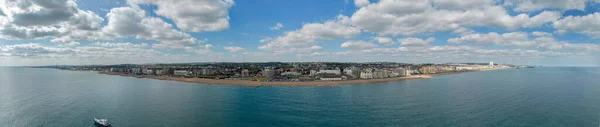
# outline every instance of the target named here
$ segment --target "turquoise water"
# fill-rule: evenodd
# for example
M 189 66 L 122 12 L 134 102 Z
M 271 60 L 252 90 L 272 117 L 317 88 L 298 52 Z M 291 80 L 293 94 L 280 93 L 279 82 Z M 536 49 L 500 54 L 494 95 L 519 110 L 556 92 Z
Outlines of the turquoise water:
M 16 127 L 25 126 L 49 126 L 66 127 L 93 126 L 92 117 L 107 118 L 116 126 L 128 127 L 135 126 L 312 126 L 540 126 L 559 126 L 598 127 L 600 120 L 600 68 L 554 68 L 510 69 L 441 76 L 430 79 L 421 79 L 364 85 L 347 85 L 327 87 L 261 87 L 257 88 L 214 85 L 201 85 L 167 81 L 103 75 L 85 72 L 75 72 L 50 69 L 22 68 L 0 68 L 0 126 Z

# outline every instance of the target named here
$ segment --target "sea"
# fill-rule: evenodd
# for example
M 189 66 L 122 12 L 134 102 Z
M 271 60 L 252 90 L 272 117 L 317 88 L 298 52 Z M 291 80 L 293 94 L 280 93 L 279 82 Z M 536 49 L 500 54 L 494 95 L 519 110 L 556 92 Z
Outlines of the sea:
M 486 127 L 552 126 L 559 127 L 600 127 L 600 68 L 570 67 L 547 67 L 495 70 L 438 76 L 430 79 L 417 79 L 393 82 L 353 85 L 290 87 L 252 87 L 198 84 L 97 74 L 89 72 L 81 72 L 42 68 L 0 67 L 0 127 L 79 127 L 94 126 L 93 118 L 107 118 L 114 127 L 184 127 L 188 126 L 231 127 L 270 127 L 317 126 L 331 127 L 336 126 L 400 126 L 421 127 L 438 126 L 442 127 L 461 126 Z

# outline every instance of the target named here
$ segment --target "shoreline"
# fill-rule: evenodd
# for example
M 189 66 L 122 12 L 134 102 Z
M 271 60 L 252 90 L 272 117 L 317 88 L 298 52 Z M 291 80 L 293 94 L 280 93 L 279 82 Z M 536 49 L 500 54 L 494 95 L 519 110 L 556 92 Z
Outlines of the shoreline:
M 138 75 L 118 73 L 108 72 L 95 72 L 99 74 L 122 76 L 125 77 L 142 78 L 171 81 L 193 83 L 197 84 L 212 85 L 220 85 L 243 86 L 253 87 L 268 86 L 337 86 L 341 85 L 362 84 L 377 83 L 386 82 L 390 82 L 414 79 L 426 79 L 438 76 L 464 73 L 481 71 L 485 71 L 503 69 L 507 68 L 492 68 L 490 69 L 474 70 L 470 71 L 452 72 L 437 73 L 433 74 L 420 75 L 416 75 L 404 77 L 385 78 L 379 79 L 361 79 L 353 80 L 331 81 L 319 81 L 297 82 L 262 82 L 246 80 L 238 80 L 216 79 L 190 78 L 178 77 L 159 76 L 147 75 Z

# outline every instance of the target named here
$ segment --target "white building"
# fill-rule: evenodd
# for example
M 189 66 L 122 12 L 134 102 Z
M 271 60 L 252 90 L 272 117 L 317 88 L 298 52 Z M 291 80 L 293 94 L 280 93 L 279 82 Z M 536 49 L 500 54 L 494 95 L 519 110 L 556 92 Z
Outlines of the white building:
M 341 75 L 341 71 L 338 69 L 334 69 L 332 70 L 319 70 L 318 74 L 330 74 Z
M 489 65 L 492 69 L 494 67 L 494 63 L 495 62 L 491 61 L 490 60 Z
M 153 75 L 154 73 L 154 71 L 150 69 L 148 69 L 143 73 L 146 75 Z
M 179 76 L 184 76 L 189 74 L 190 73 L 186 70 L 175 70 L 174 73 L 174 75 Z
M 245 69 L 241 71 L 241 75 L 242 77 L 246 77 L 250 76 L 250 74 L 249 70 Z
M 317 71 L 315 70 L 310 70 L 310 72 L 309 76 L 315 76 L 317 73 Z
M 321 79 L 319 80 L 330 81 L 338 81 L 342 80 L 342 77 L 340 76 L 324 76 L 319 78 Z
M 275 75 L 275 70 L 269 68 L 265 68 L 262 72 L 263 74 L 262 75 L 267 77 L 271 77 Z
M 156 70 L 156 73 L 154 74 L 159 75 L 163 75 L 164 74 L 163 70 Z
M 360 78 L 363 79 L 372 79 L 373 77 L 373 72 L 369 71 L 365 71 L 360 73 Z
M 302 73 L 294 72 L 284 72 L 279 75 L 284 76 L 300 76 L 301 74 Z
M 141 68 L 132 68 L 131 71 L 132 74 L 141 74 L 142 72 L 141 73 Z

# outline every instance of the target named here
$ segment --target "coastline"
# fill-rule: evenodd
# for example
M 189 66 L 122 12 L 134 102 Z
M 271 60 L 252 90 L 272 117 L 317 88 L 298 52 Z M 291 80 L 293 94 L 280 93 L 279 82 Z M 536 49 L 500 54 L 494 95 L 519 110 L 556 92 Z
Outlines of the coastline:
M 121 76 L 127 77 L 142 78 L 173 81 L 192 83 L 198 84 L 213 85 L 221 85 L 244 86 L 252 87 L 267 86 L 336 86 L 340 85 L 361 84 L 388 82 L 407 80 L 414 79 L 425 79 L 443 75 L 457 74 L 470 72 L 483 71 L 503 69 L 507 68 L 493 68 L 491 69 L 486 69 L 469 71 L 453 72 L 449 72 L 432 74 L 420 75 L 416 75 L 404 77 L 385 78 L 379 79 L 361 79 L 353 80 L 331 81 L 319 81 L 297 82 L 263 82 L 244 80 L 238 80 L 216 79 L 190 78 L 178 77 L 157 76 L 147 75 L 138 75 L 118 73 L 106 72 L 95 72 L 101 74 Z

